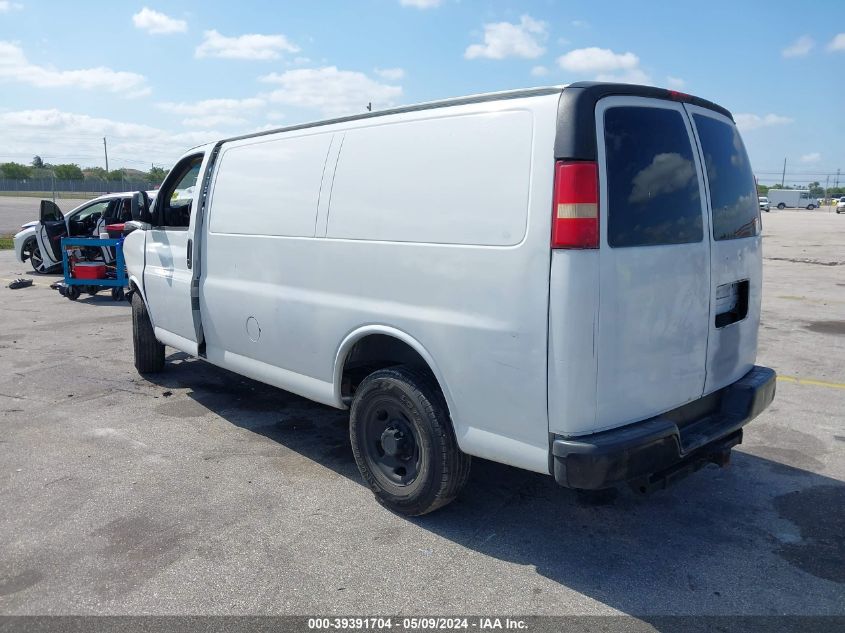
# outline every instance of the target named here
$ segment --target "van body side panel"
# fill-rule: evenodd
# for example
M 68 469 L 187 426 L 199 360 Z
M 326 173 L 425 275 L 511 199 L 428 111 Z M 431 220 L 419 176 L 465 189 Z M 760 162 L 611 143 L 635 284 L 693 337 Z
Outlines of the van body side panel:
M 317 173 L 303 198 L 322 208 L 328 194 L 326 237 L 215 233 L 216 193 L 212 189 L 200 300 L 209 361 L 325 403 L 324 385 L 335 384 L 337 350 L 349 334 L 371 324 L 402 331 L 433 359 L 446 396 L 459 445 L 467 453 L 548 474 L 547 357 L 549 246 L 557 93 L 535 97 L 483 102 L 344 122 L 320 127 L 321 132 L 345 134 L 344 143 L 306 169 Z M 402 200 L 400 191 L 418 192 L 418 197 Z M 266 209 L 243 209 L 242 213 L 267 213 Z M 219 172 L 213 188 L 221 187 L 223 172 Z M 479 179 L 459 176 L 481 171 Z
M 436 117 L 351 130 L 346 133 L 332 189 L 327 237 L 336 238 L 442 244 L 508 246 L 520 243 L 525 235 L 529 195 L 533 122 L 530 110 L 513 110 L 449 116 L 438 112 Z
M 595 428 L 596 408 L 596 385 L 598 366 L 598 312 L 600 296 L 599 250 L 553 250 L 551 260 L 549 322 L 549 432 L 563 435 L 571 434 L 577 429 Z

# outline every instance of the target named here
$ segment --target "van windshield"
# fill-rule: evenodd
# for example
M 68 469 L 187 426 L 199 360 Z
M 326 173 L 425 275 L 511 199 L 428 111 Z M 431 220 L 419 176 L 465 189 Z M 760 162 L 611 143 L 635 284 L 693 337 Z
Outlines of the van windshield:
M 758 235 L 760 231 L 759 204 L 753 204 L 757 194 L 753 175 L 745 148 L 739 134 L 734 126 L 705 115 L 694 114 L 693 118 L 697 129 L 704 156 L 708 179 L 713 218 L 713 235 L 715 240 L 730 240 Z

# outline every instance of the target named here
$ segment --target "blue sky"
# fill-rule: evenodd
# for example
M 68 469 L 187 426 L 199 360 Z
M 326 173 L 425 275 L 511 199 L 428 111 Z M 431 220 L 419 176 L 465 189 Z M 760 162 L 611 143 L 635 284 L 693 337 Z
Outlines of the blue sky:
M 369 100 L 378 108 L 480 92 L 594 79 L 621 80 L 675 88 L 719 102 L 735 113 L 761 182 L 774 182 L 787 156 L 787 182 L 825 181 L 823 174 L 845 167 L 845 11 L 840 0 L 808 2 L 606 2 L 486 0 L 382 0 L 274 2 L 204 2 L 181 0 L 158 2 L 0 0 L 0 160 L 28 162 L 36 152 L 49 161 L 101 165 L 102 135 L 109 138 L 111 166 L 144 168 L 153 163 L 166 166 L 191 145 L 232 134 L 361 111 Z

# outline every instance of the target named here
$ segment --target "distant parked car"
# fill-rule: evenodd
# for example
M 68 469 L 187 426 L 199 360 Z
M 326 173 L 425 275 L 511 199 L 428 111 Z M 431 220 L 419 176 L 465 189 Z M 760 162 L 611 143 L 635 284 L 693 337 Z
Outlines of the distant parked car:
M 39 273 L 47 273 L 58 269 L 62 262 L 61 245 L 61 238 L 69 236 L 85 236 L 98 237 L 107 224 L 129 221 L 131 217 L 131 193 L 114 193 L 104 195 L 79 205 L 65 215 L 56 204 L 49 200 L 41 200 L 40 220 L 25 223 L 14 237 L 14 244 L 17 260 L 22 263 L 29 260 L 33 270 Z M 149 192 L 153 197 L 155 192 Z
M 840 197 L 836 203 L 836 207 L 835 208 L 837 214 L 841 213 L 845 213 L 845 197 Z
M 770 210 L 771 206 L 770 202 L 768 198 L 764 196 L 758 197 L 759 205 L 760 210 L 767 212 L 771 211 Z

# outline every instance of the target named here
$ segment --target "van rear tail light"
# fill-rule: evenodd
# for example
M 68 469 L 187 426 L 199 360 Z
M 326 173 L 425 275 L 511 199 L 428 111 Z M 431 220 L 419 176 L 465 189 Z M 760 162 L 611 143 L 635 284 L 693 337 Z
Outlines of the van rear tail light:
M 558 161 L 555 167 L 554 203 L 551 248 L 590 249 L 598 248 L 599 242 L 598 189 L 598 170 L 596 162 L 570 162 Z

